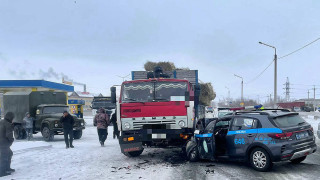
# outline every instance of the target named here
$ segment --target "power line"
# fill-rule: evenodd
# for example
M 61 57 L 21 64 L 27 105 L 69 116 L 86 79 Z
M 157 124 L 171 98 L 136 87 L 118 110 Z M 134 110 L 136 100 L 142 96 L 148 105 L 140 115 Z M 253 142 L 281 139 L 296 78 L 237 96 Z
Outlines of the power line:
M 271 61 L 269 65 L 260 73 L 254 78 L 246 83 L 244 84 L 248 84 L 254 81 L 260 77 L 273 63 L 274 61 L 275 60 Z
M 293 54 L 303 49 L 319 40 L 320 40 L 320 38 L 318 38 L 313 41 L 294 51 L 290 53 L 280 57 L 277 59 L 281 59 Z M 244 84 L 248 84 L 254 81 L 260 77 L 272 64 L 274 61 L 275 60 L 271 61 L 269 65 L 260 73 L 254 78 L 246 83 Z M 299 84 L 294 84 L 297 85 Z M 309 86 L 308 84 L 307 86 Z
M 277 59 L 281 59 L 293 54 L 301 50 L 314 43 L 319 40 L 320 40 L 320 38 L 318 38 L 313 41 L 309 43 L 294 51 L 290 53 L 280 57 Z

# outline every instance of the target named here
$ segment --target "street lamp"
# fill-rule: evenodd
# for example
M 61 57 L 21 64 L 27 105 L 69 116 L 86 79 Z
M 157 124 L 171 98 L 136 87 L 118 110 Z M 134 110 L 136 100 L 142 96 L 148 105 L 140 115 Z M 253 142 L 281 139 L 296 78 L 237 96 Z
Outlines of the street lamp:
M 235 77 L 241 78 L 242 82 L 241 80 L 241 105 L 244 106 L 243 92 L 243 77 L 242 77 L 238 75 L 234 74 Z
M 274 57 L 274 107 L 278 106 L 277 105 L 277 58 L 276 47 L 266 44 L 262 42 L 260 42 L 258 43 L 272 48 L 273 48 L 275 52 Z

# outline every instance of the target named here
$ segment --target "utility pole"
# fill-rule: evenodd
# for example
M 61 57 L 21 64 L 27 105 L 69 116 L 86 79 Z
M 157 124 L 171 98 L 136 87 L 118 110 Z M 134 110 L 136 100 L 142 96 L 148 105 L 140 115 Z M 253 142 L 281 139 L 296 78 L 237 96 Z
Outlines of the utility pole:
M 270 94 L 269 98 L 270 96 L 270 105 L 272 102 L 272 95 Z
M 273 48 L 275 52 L 274 57 L 274 101 L 273 99 L 274 103 L 274 106 L 276 109 L 277 105 L 277 54 L 276 47 L 266 44 L 262 42 L 259 42 L 260 44 Z
M 241 106 L 244 106 L 243 91 L 243 77 L 242 77 L 238 75 L 234 74 L 234 76 L 237 76 L 235 77 L 241 78 Z
M 314 93 L 314 98 L 313 103 L 314 111 L 316 111 L 315 102 L 315 89 L 316 91 L 315 84 L 313 89 Z
M 285 89 L 286 101 L 289 102 L 290 100 L 290 84 L 289 79 L 287 76 L 287 80 L 285 84 L 285 88 L 283 89 Z
M 225 88 L 228 89 L 228 101 L 230 101 L 230 90 L 226 85 Z

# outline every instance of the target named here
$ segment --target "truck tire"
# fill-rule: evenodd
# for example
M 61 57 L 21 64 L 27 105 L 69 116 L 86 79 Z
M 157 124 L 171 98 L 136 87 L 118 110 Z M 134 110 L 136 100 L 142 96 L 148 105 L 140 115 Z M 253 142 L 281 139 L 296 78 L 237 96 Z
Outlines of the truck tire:
M 77 131 L 73 131 L 74 137 L 74 139 L 80 139 L 82 136 L 82 130 L 75 130 Z
M 143 149 L 139 151 L 137 151 L 127 152 L 123 154 L 129 157 L 137 157 L 141 155 L 144 149 Z
M 25 129 L 22 129 L 22 139 L 27 139 L 27 133 Z
M 250 164 L 253 168 L 254 169 L 258 171 L 265 172 L 269 171 L 272 168 L 273 164 L 271 159 L 270 156 L 267 151 L 262 148 L 256 148 L 252 150 L 250 154 Z
M 21 125 L 15 125 L 14 128 L 14 136 L 16 140 L 25 139 L 26 139 L 26 132 Z
M 42 135 L 45 141 L 52 141 L 54 138 L 54 133 L 50 130 L 48 126 L 45 126 L 43 127 L 41 133 L 42 131 Z
M 305 160 L 307 156 L 305 156 L 295 159 L 291 160 L 290 159 L 291 163 L 296 164 L 298 164 Z

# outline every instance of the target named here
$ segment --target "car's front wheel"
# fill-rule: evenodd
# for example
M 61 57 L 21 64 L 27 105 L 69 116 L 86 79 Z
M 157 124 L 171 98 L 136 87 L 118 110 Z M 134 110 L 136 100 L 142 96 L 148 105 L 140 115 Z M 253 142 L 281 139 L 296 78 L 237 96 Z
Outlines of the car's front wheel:
M 195 162 L 199 160 L 199 153 L 197 149 L 197 147 L 193 147 L 189 153 L 187 155 L 189 161 L 191 162 Z
M 125 155 L 129 157 L 137 157 L 141 155 L 144 149 L 143 149 L 139 151 L 135 151 L 123 153 Z
M 270 156 L 267 152 L 267 151 L 261 148 L 255 148 L 250 154 L 250 163 L 251 165 L 255 170 L 264 172 L 268 171 L 272 168 L 273 164 L 271 160 Z
M 290 161 L 294 164 L 298 164 L 305 160 L 307 156 L 304 156 L 299 158 L 291 160 Z

